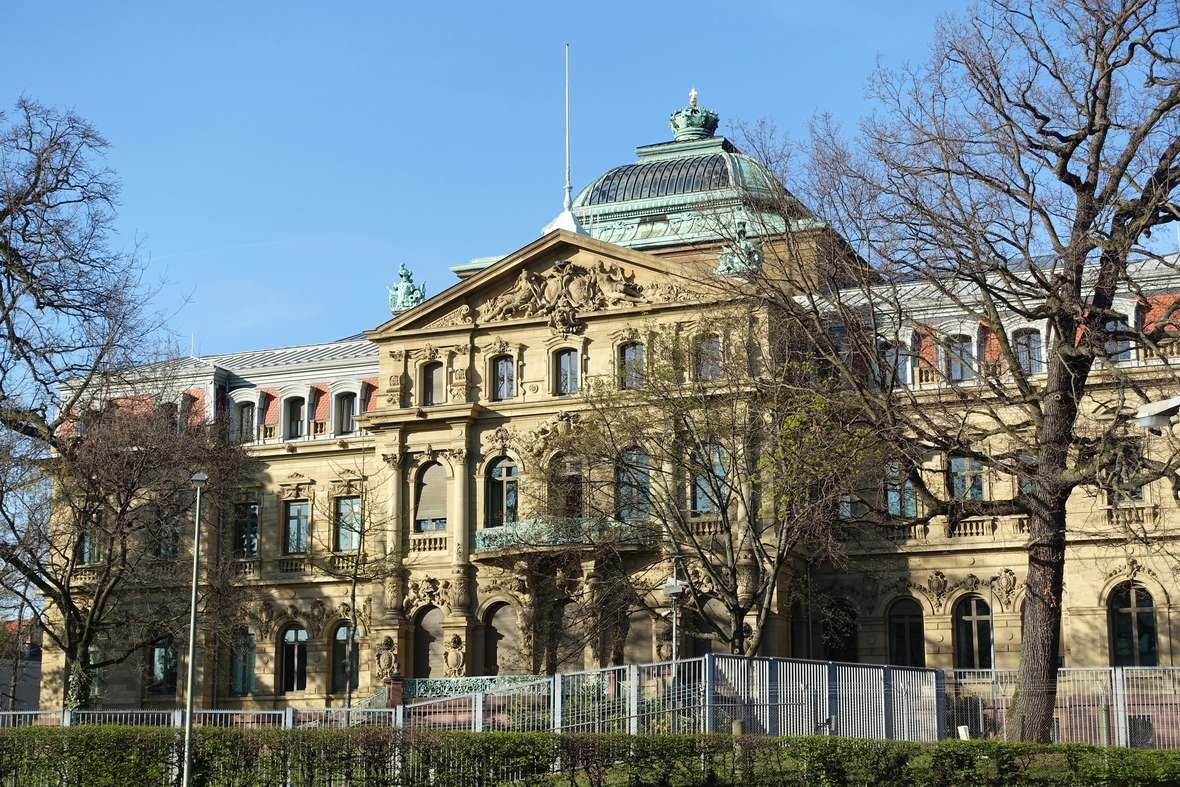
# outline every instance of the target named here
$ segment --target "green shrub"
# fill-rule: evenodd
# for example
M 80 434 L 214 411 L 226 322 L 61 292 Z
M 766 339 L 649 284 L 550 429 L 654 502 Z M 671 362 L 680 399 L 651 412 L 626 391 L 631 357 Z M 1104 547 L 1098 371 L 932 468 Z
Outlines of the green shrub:
M 986 741 L 945 741 L 934 745 L 825 737 L 772 738 L 723 736 L 511 733 L 455 733 L 368 727 L 345 729 L 197 729 L 194 738 L 194 786 L 207 787 L 485 787 L 509 782 L 526 787 L 873 787 L 1005 787 L 1009 785 L 1048 787 L 1157 787 L 1180 785 L 1180 753 L 1068 745 L 1044 746 Z M 27 728 L 0 730 L 0 785 L 7 787 L 164 787 L 179 784 L 183 737 L 179 729 L 80 726 L 65 728 Z

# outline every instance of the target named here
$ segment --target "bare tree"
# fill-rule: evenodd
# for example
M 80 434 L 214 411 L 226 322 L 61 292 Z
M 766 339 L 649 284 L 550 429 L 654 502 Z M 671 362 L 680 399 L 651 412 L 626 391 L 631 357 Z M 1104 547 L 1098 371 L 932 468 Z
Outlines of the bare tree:
M 748 301 L 737 307 L 705 308 L 682 324 L 645 326 L 634 331 L 635 348 L 614 376 L 587 381 L 573 427 L 552 442 L 566 466 L 572 461 L 590 489 L 585 497 L 592 514 L 620 532 L 620 541 L 637 540 L 654 548 L 655 558 L 633 576 L 650 584 L 618 597 L 656 614 L 652 593 L 679 562 L 689 601 L 703 624 L 691 636 L 720 642 L 733 653 L 755 654 L 776 604 L 798 590 L 796 569 L 808 559 L 838 562 L 843 558 L 847 493 L 874 462 L 875 439 L 871 431 L 855 423 L 856 412 L 832 380 L 772 347 L 769 321 L 752 316 Z M 704 614 L 709 601 L 725 610 L 721 615 Z M 560 491 L 562 478 L 552 478 L 549 487 Z
M 343 674 L 347 707 L 351 707 L 354 681 L 353 663 L 360 615 L 358 589 L 383 583 L 386 578 L 403 575 L 406 566 L 400 549 L 386 551 L 384 538 L 393 531 L 394 519 L 383 502 L 382 494 L 388 483 L 390 473 L 385 465 L 375 468 L 366 460 L 367 454 L 362 454 L 353 465 L 336 464 L 333 469 L 337 477 L 330 494 L 317 504 L 323 521 L 331 522 L 330 528 L 319 529 L 309 551 L 310 561 L 325 574 L 347 582 L 349 595 Z
M 890 444 L 922 504 L 918 519 L 1017 514 L 1028 516 L 1028 577 L 1018 689 L 1009 717 L 1010 737 L 1048 741 L 1055 698 L 1069 499 L 1076 489 L 1103 489 L 1115 505 L 1148 481 L 1174 477 L 1180 461 L 1174 436 L 1163 433 L 1151 445 L 1127 428 L 1135 407 L 1176 380 L 1167 358 L 1176 335 L 1177 302 L 1171 265 L 1146 245 L 1154 229 L 1178 219 L 1175 193 L 1180 175 L 1180 69 L 1175 50 L 1180 8 L 1169 0 L 985 0 L 956 18 L 940 19 L 928 62 L 896 71 L 880 68 L 868 84 L 880 108 L 851 140 L 825 116 L 814 121 L 797 182 L 805 185 L 804 201 L 843 238 L 819 249 L 821 281 L 769 247 L 764 266 L 728 286 L 777 306 L 854 393 L 863 417 Z M 975 464 L 998 476 L 1020 480 L 1011 499 L 982 500 L 962 492 L 945 463 L 950 457 Z M 776 150 L 767 125 L 747 127 L 748 145 Z M 1148 376 L 1119 365 L 1128 356 L 1162 361 Z M 1048 326 L 1037 348 L 1020 331 L 1030 325 Z M 1112 537 L 1146 537 L 1121 527 L 1115 517 Z M 948 324 L 950 310 L 980 330 Z

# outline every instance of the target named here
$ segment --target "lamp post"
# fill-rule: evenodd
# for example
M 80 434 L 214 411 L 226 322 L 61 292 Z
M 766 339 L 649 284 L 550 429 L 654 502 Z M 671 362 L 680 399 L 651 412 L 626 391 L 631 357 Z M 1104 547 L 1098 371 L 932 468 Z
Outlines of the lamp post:
M 200 534 L 202 491 L 207 479 L 205 475 L 198 472 L 191 477 L 191 482 L 196 491 L 192 575 L 186 689 L 183 778 L 183 787 L 190 787 L 192 766 L 192 721 L 194 701 L 196 634 L 200 548 Z
M 678 659 L 678 598 L 687 587 L 687 583 L 680 581 L 676 575 L 676 564 L 674 563 L 672 576 L 664 585 L 662 589 L 663 593 L 671 598 L 672 608 L 672 654 L 673 670 L 675 670 L 675 663 Z
M 996 693 L 996 680 L 995 641 L 996 631 L 994 623 L 994 585 L 1000 579 L 998 575 L 989 578 L 989 628 L 991 679 L 991 693 L 993 720 L 998 729 L 999 725 L 999 718 Z

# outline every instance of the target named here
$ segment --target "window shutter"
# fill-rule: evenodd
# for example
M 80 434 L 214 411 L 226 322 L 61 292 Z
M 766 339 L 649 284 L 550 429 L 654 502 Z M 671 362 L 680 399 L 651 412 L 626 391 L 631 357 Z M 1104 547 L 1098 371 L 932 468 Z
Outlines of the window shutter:
M 446 488 L 447 482 L 445 471 L 442 466 L 436 463 L 428 467 L 421 476 L 418 487 L 416 520 L 437 519 L 445 519 L 447 515 L 447 499 Z

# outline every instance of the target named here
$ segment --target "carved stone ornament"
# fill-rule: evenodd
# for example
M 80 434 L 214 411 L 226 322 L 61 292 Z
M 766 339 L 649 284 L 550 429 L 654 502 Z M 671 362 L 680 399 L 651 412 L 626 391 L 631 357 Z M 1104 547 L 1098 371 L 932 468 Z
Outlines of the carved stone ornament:
M 421 607 L 431 605 L 443 609 L 444 613 L 449 616 L 452 607 L 451 584 L 450 580 L 439 580 L 429 575 L 410 580 L 404 600 L 404 608 L 407 614 L 411 616 Z
M 284 500 L 288 500 L 306 498 L 311 487 L 315 481 L 297 472 L 289 474 L 287 481 L 279 484 L 279 497 Z
M 444 677 L 451 678 L 463 677 L 465 673 L 465 663 L 464 644 L 462 638 L 456 634 L 452 634 L 445 642 L 443 658 L 444 668 Z
M 511 572 L 505 571 L 491 577 L 483 584 L 479 586 L 480 593 L 485 595 L 498 594 L 503 594 L 517 602 L 518 613 L 528 604 L 531 598 L 529 588 L 527 565 L 524 561 L 518 561 Z
M 466 464 L 468 457 L 468 451 L 464 448 L 457 448 L 453 449 L 449 449 L 447 452 L 448 457 L 453 464 L 458 465 Z
M 382 461 L 389 465 L 393 469 L 399 469 L 402 465 L 406 455 L 399 449 L 395 452 L 381 454 Z
M 551 332 L 564 335 L 581 332 L 585 326 L 578 318 L 578 311 L 598 311 L 656 302 L 643 286 L 635 283 L 633 274 L 628 274 L 615 262 L 607 263 L 599 259 L 589 268 L 564 260 L 556 262 L 551 270 L 541 273 L 522 270 L 512 288 L 492 300 L 482 309 L 481 317 L 488 322 L 543 316 L 548 317 Z
M 467 614 L 471 606 L 471 591 L 470 566 L 461 565 L 453 568 L 452 573 L 452 608 L 461 614 Z
M 436 328 L 457 326 L 471 324 L 472 322 L 472 313 L 469 305 L 462 305 L 457 309 L 430 323 L 426 328 Z
M 419 357 L 425 360 L 436 360 L 439 355 L 439 348 L 430 343 L 428 343 L 418 350 Z
M 568 433 L 572 427 L 576 415 L 567 411 L 562 411 L 545 421 L 526 434 L 525 441 L 528 451 L 536 456 L 542 455 L 547 449 L 550 442 L 555 436 Z
M 993 592 L 1004 608 L 1010 609 L 1013 603 L 1018 580 L 1015 572 L 1008 568 L 1002 569 L 993 585 Z
M 397 656 L 396 642 L 393 637 L 387 635 L 377 644 L 374 650 L 375 673 L 379 681 L 384 682 L 390 680 L 400 672 L 400 668 Z
M 405 357 L 405 352 L 402 350 L 390 350 L 388 354 L 391 359 L 399 362 L 404 361 Z
M 671 660 L 673 652 L 672 641 L 672 631 L 670 626 L 665 626 L 658 631 L 656 637 L 656 660 L 662 662 Z
M 270 638 L 273 632 L 276 614 L 273 606 L 269 601 L 265 601 L 260 604 L 256 613 L 251 616 L 255 621 L 260 637 L 265 640 Z
M 936 611 L 941 611 L 945 599 L 949 584 L 944 574 L 940 571 L 935 571 L 930 575 L 926 588 L 919 585 L 912 586 L 916 589 L 926 593 L 930 599 L 932 604 Z
M 491 353 L 500 354 L 508 353 L 511 349 L 511 345 L 501 337 L 497 337 L 488 347 L 488 349 Z
M 457 345 L 453 348 L 454 353 L 459 356 L 465 356 L 470 354 L 471 350 L 471 345 L 467 344 L 463 344 Z
M 427 448 L 420 452 L 420 463 L 426 464 L 434 462 L 436 458 L 436 452 L 432 445 L 428 443 Z
M 505 426 L 499 426 L 492 433 L 484 435 L 483 443 L 485 454 L 506 454 L 510 447 L 515 441 L 516 437 L 512 429 Z

